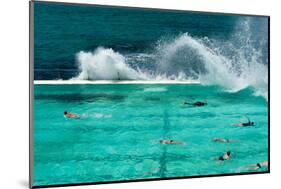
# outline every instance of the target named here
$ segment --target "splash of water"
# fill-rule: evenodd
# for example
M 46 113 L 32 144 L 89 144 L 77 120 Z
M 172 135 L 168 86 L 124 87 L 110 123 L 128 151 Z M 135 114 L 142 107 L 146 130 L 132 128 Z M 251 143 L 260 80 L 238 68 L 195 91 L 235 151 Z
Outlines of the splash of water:
M 261 53 L 254 48 L 251 49 L 251 58 L 249 59 L 247 53 L 243 48 L 237 49 L 232 46 L 225 44 L 219 48 L 210 48 L 216 44 L 212 43 L 212 46 L 207 46 L 205 41 L 211 42 L 207 38 L 201 39 L 197 39 L 187 34 L 183 34 L 170 43 L 165 43 L 160 45 L 158 53 L 162 54 L 161 58 L 157 61 L 161 73 L 165 72 L 167 69 L 170 74 L 180 73 L 181 70 L 184 70 L 185 75 L 199 80 L 201 84 L 212 85 L 218 85 L 231 92 L 236 92 L 248 87 L 254 87 L 256 95 L 261 95 L 267 98 L 268 74 L 267 65 L 262 63 L 260 60 Z M 232 47 L 233 54 L 231 58 L 223 54 L 220 48 L 224 48 L 228 46 Z
M 192 80 L 196 80 L 205 85 L 217 85 L 230 92 L 236 92 L 249 87 L 254 89 L 254 94 L 260 96 L 267 98 L 268 84 L 268 73 L 267 63 L 263 62 L 262 53 L 262 48 L 255 46 L 255 41 L 250 30 L 250 26 L 251 20 L 247 19 L 237 25 L 237 31 L 229 41 L 217 41 L 206 37 L 202 38 L 197 38 L 192 36 L 187 33 L 182 34 L 176 37 L 172 40 L 160 40 L 153 53 L 134 55 L 136 54 L 123 55 L 110 49 L 99 48 L 92 52 L 86 52 L 82 51 L 77 54 L 77 58 L 80 70 L 80 74 L 74 79 L 91 80 L 174 80 L 179 81 Z
M 138 80 L 146 78 L 142 73 L 129 67 L 125 61 L 125 57 L 119 53 L 115 52 L 111 49 L 106 49 L 101 47 L 92 52 L 86 52 L 82 51 L 77 54 L 77 60 L 79 64 L 80 74 L 74 79 L 87 80 Z

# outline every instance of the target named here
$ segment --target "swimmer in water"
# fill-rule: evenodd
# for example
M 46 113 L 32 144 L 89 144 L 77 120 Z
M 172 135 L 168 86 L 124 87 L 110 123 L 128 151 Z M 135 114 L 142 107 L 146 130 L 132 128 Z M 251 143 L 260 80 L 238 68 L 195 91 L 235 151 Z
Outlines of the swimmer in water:
M 226 139 L 222 138 L 213 138 L 212 141 L 215 142 L 227 143 L 236 142 L 235 140 Z
M 207 105 L 207 103 L 206 102 L 202 102 L 198 101 L 192 104 L 194 107 L 198 107 Z
M 67 118 L 71 118 L 75 119 L 79 118 L 79 116 L 75 114 L 67 112 L 68 111 L 64 111 L 64 116 Z
M 231 152 L 229 151 L 226 152 L 226 153 L 218 158 L 219 161 L 224 161 L 229 160 L 231 156 Z
M 204 102 L 198 101 L 194 103 L 184 102 L 183 105 L 190 105 L 194 107 L 199 107 L 207 105 L 207 102 Z
M 248 169 L 254 171 L 258 170 L 262 168 L 268 168 L 268 161 L 263 161 L 265 162 L 262 162 L 255 164 L 249 166 L 252 166 L 252 168 Z
M 254 122 L 250 121 L 250 120 L 246 115 L 245 117 L 247 118 L 248 122 L 244 122 L 237 124 L 233 124 L 233 126 L 247 127 L 248 126 L 254 126 Z
M 171 140 L 160 140 L 159 142 L 162 144 L 169 144 L 180 145 L 185 144 L 183 142 Z

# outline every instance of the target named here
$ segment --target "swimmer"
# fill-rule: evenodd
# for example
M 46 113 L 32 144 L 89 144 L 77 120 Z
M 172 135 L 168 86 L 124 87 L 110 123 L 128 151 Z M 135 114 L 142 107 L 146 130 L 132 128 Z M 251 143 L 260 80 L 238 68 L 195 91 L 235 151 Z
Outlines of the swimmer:
M 254 126 L 254 122 L 250 121 L 250 120 L 246 115 L 245 117 L 247 118 L 248 122 L 244 122 L 237 124 L 233 124 L 233 126 L 247 127 L 248 126 Z
M 64 116 L 67 118 L 71 118 L 75 119 L 79 118 L 79 116 L 75 114 L 67 112 L 68 111 L 64 111 Z
M 223 161 L 228 160 L 230 159 L 231 153 L 232 152 L 228 151 L 226 153 L 218 158 L 219 161 Z
M 194 103 L 184 102 L 183 105 L 192 105 L 194 107 L 199 107 L 207 105 L 207 102 L 204 102 L 198 101 Z
M 207 105 L 207 103 L 206 102 L 202 102 L 198 101 L 192 104 L 194 107 L 198 107 Z
M 213 138 L 212 141 L 215 142 L 219 142 L 226 143 L 237 142 L 234 140 L 226 139 L 222 138 Z
M 183 142 L 171 140 L 160 140 L 159 142 L 162 144 L 172 144 L 179 145 L 183 144 Z
M 249 166 L 255 166 L 251 168 L 248 170 L 254 170 L 252 171 L 258 170 L 262 168 L 268 168 L 268 161 L 265 161 L 263 162 L 251 165 Z

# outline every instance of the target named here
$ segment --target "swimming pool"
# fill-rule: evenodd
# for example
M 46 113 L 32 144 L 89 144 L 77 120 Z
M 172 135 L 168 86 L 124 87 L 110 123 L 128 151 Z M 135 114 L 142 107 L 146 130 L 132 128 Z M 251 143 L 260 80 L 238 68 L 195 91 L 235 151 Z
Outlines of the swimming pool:
M 262 97 L 254 96 L 251 87 L 235 93 L 227 92 L 218 87 L 194 84 L 86 84 L 58 85 L 34 84 L 34 186 L 46 185 L 112 181 L 210 175 L 251 172 L 246 166 L 268 160 L 268 101 Z M 245 114 L 256 124 L 252 127 L 236 127 L 231 124 L 245 121 Z M 215 159 L 230 150 L 232 154 L 231 159 L 219 164 Z M 182 141 L 184 145 L 165 145 L 158 142 L 163 139 Z M 207 106 L 199 107 L 194 107 L 182 104 L 186 102 L 195 102 L 197 101 L 208 102 Z M 81 119 L 66 119 L 63 114 L 65 110 L 79 115 Z M 216 143 L 211 140 L 214 138 L 224 138 L 236 141 L 232 143 Z M 258 171 L 268 171 L 263 168 Z

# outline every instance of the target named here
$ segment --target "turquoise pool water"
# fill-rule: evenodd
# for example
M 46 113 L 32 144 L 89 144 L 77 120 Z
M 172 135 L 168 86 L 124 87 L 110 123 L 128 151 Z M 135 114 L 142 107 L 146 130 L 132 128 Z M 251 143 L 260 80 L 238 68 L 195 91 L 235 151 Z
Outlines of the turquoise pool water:
M 179 84 L 124 84 L 92 85 L 38 85 L 34 86 L 34 186 L 45 185 L 81 183 L 90 182 L 104 182 L 111 181 L 177 177 L 249 172 L 248 165 L 268 160 L 268 103 L 264 98 L 253 96 L 250 88 L 236 93 L 227 93 L 217 87 L 194 84 L 187 85 Z M 245 120 L 244 115 L 246 115 L 255 122 L 255 127 L 236 127 L 231 125 Z M 199 101 L 206 101 L 209 105 L 202 107 L 181 106 L 184 101 L 192 102 Z M 219 164 L 214 158 L 224 154 L 229 149 L 232 153 L 231 159 Z M 183 145 L 165 145 L 158 142 L 162 139 L 170 139 L 183 142 Z M 64 110 L 81 115 L 81 119 L 68 119 L 63 116 Z M 232 143 L 216 143 L 211 140 L 216 137 L 229 139 L 237 141 Z M 266 171 L 264 168 L 258 171 Z

